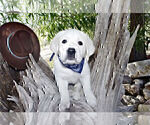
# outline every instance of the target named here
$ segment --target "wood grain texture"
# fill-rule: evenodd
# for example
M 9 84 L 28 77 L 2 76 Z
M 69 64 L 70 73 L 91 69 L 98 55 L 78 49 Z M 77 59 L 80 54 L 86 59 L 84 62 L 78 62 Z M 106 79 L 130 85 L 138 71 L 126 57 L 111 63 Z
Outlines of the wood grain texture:
M 113 3 L 112 1 L 106 6 L 109 7 L 115 7 L 115 4 L 116 5 L 116 9 L 118 9 L 119 13 L 109 13 L 109 10 L 107 14 L 103 13 L 99 13 L 97 17 L 95 36 L 95 38 L 96 52 L 95 60 L 93 64 L 92 73 L 92 83 L 93 90 L 97 98 L 98 103 L 98 107 L 97 111 L 106 112 L 112 111 L 116 111 L 117 109 L 117 104 L 119 100 L 120 91 L 121 85 L 126 67 L 128 62 L 130 53 L 134 42 L 136 37 L 139 26 L 137 28 L 135 32 L 131 38 L 130 39 L 130 34 L 127 28 L 130 14 L 121 13 L 124 9 L 126 9 L 125 10 L 129 8 L 129 3 L 124 1 L 120 0 L 117 4 Z

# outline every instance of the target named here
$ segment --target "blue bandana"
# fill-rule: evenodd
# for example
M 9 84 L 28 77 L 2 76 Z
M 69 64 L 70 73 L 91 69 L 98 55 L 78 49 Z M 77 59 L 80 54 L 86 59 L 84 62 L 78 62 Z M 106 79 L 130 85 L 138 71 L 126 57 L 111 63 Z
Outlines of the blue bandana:
M 83 69 L 84 61 L 86 59 L 83 58 L 81 62 L 78 64 L 64 64 L 59 57 L 58 55 L 59 60 L 64 67 L 68 68 L 77 73 L 81 73 Z M 53 53 L 51 57 L 50 56 L 50 60 L 51 62 L 55 54 Z

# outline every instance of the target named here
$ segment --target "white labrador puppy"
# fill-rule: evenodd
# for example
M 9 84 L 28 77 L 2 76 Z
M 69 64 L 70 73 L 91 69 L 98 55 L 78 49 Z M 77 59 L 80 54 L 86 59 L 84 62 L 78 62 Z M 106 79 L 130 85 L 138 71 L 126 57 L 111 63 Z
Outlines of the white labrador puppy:
M 88 64 L 88 60 L 90 56 L 94 53 L 95 48 L 91 39 L 84 33 L 78 30 L 74 29 L 67 29 L 69 30 L 60 31 L 54 38 L 51 42 L 50 48 L 56 56 L 54 58 L 54 71 L 55 77 L 60 94 L 61 98 L 59 109 L 60 111 L 64 111 L 65 109 L 70 107 L 70 101 L 69 96 L 68 85 L 69 83 L 78 84 L 80 83 L 82 85 L 85 97 L 86 97 L 87 102 L 90 106 L 95 107 L 96 105 L 96 99 L 91 89 L 90 78 L 90 69 Z

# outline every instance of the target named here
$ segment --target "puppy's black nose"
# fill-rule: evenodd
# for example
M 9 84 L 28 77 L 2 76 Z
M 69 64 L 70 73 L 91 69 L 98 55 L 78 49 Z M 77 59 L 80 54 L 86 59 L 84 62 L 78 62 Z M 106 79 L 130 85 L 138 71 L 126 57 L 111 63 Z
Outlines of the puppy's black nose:
M 76 52 L 74 48 L 68 48 L 68 55 L 75 55 L 75 51 Z

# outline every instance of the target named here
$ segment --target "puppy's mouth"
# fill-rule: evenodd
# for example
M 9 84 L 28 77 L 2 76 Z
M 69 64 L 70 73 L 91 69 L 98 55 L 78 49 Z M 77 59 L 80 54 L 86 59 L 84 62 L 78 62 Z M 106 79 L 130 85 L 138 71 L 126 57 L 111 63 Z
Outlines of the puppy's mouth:
M 69 55 L 68 53 L 67 58 L 69 60 L 75 60 L 75 55 Z
M 64 63 L 67 64 L 77 64 L 77 61 L 75 57 L 70 57 L 68 55 Z
M 81 60 L 80 59 L 79 57 L 78 59 L 78 54 L 76 50 L 73 48 L 68 48 L 65 53 L 65 55 L 62 55 L 60 52 L 60 57 L 59 55 L 61 62 L 62 60 L 63 64 L 71 64 L 69 65 L 75 64 L 79 64 Z
M 72 64 L 70 65 L 74 64 L 78 64 L 77 59 L 76 60 L 75 56 L 68 56 L 68 54 L 64 60 L 62 60 L 64 64 Z
M 76 57 L 75 59 L 76 50 L 73 48 L 68 48 L 67 53 L 66 62 L 71 63 L 71 64 L 76 63 Z

